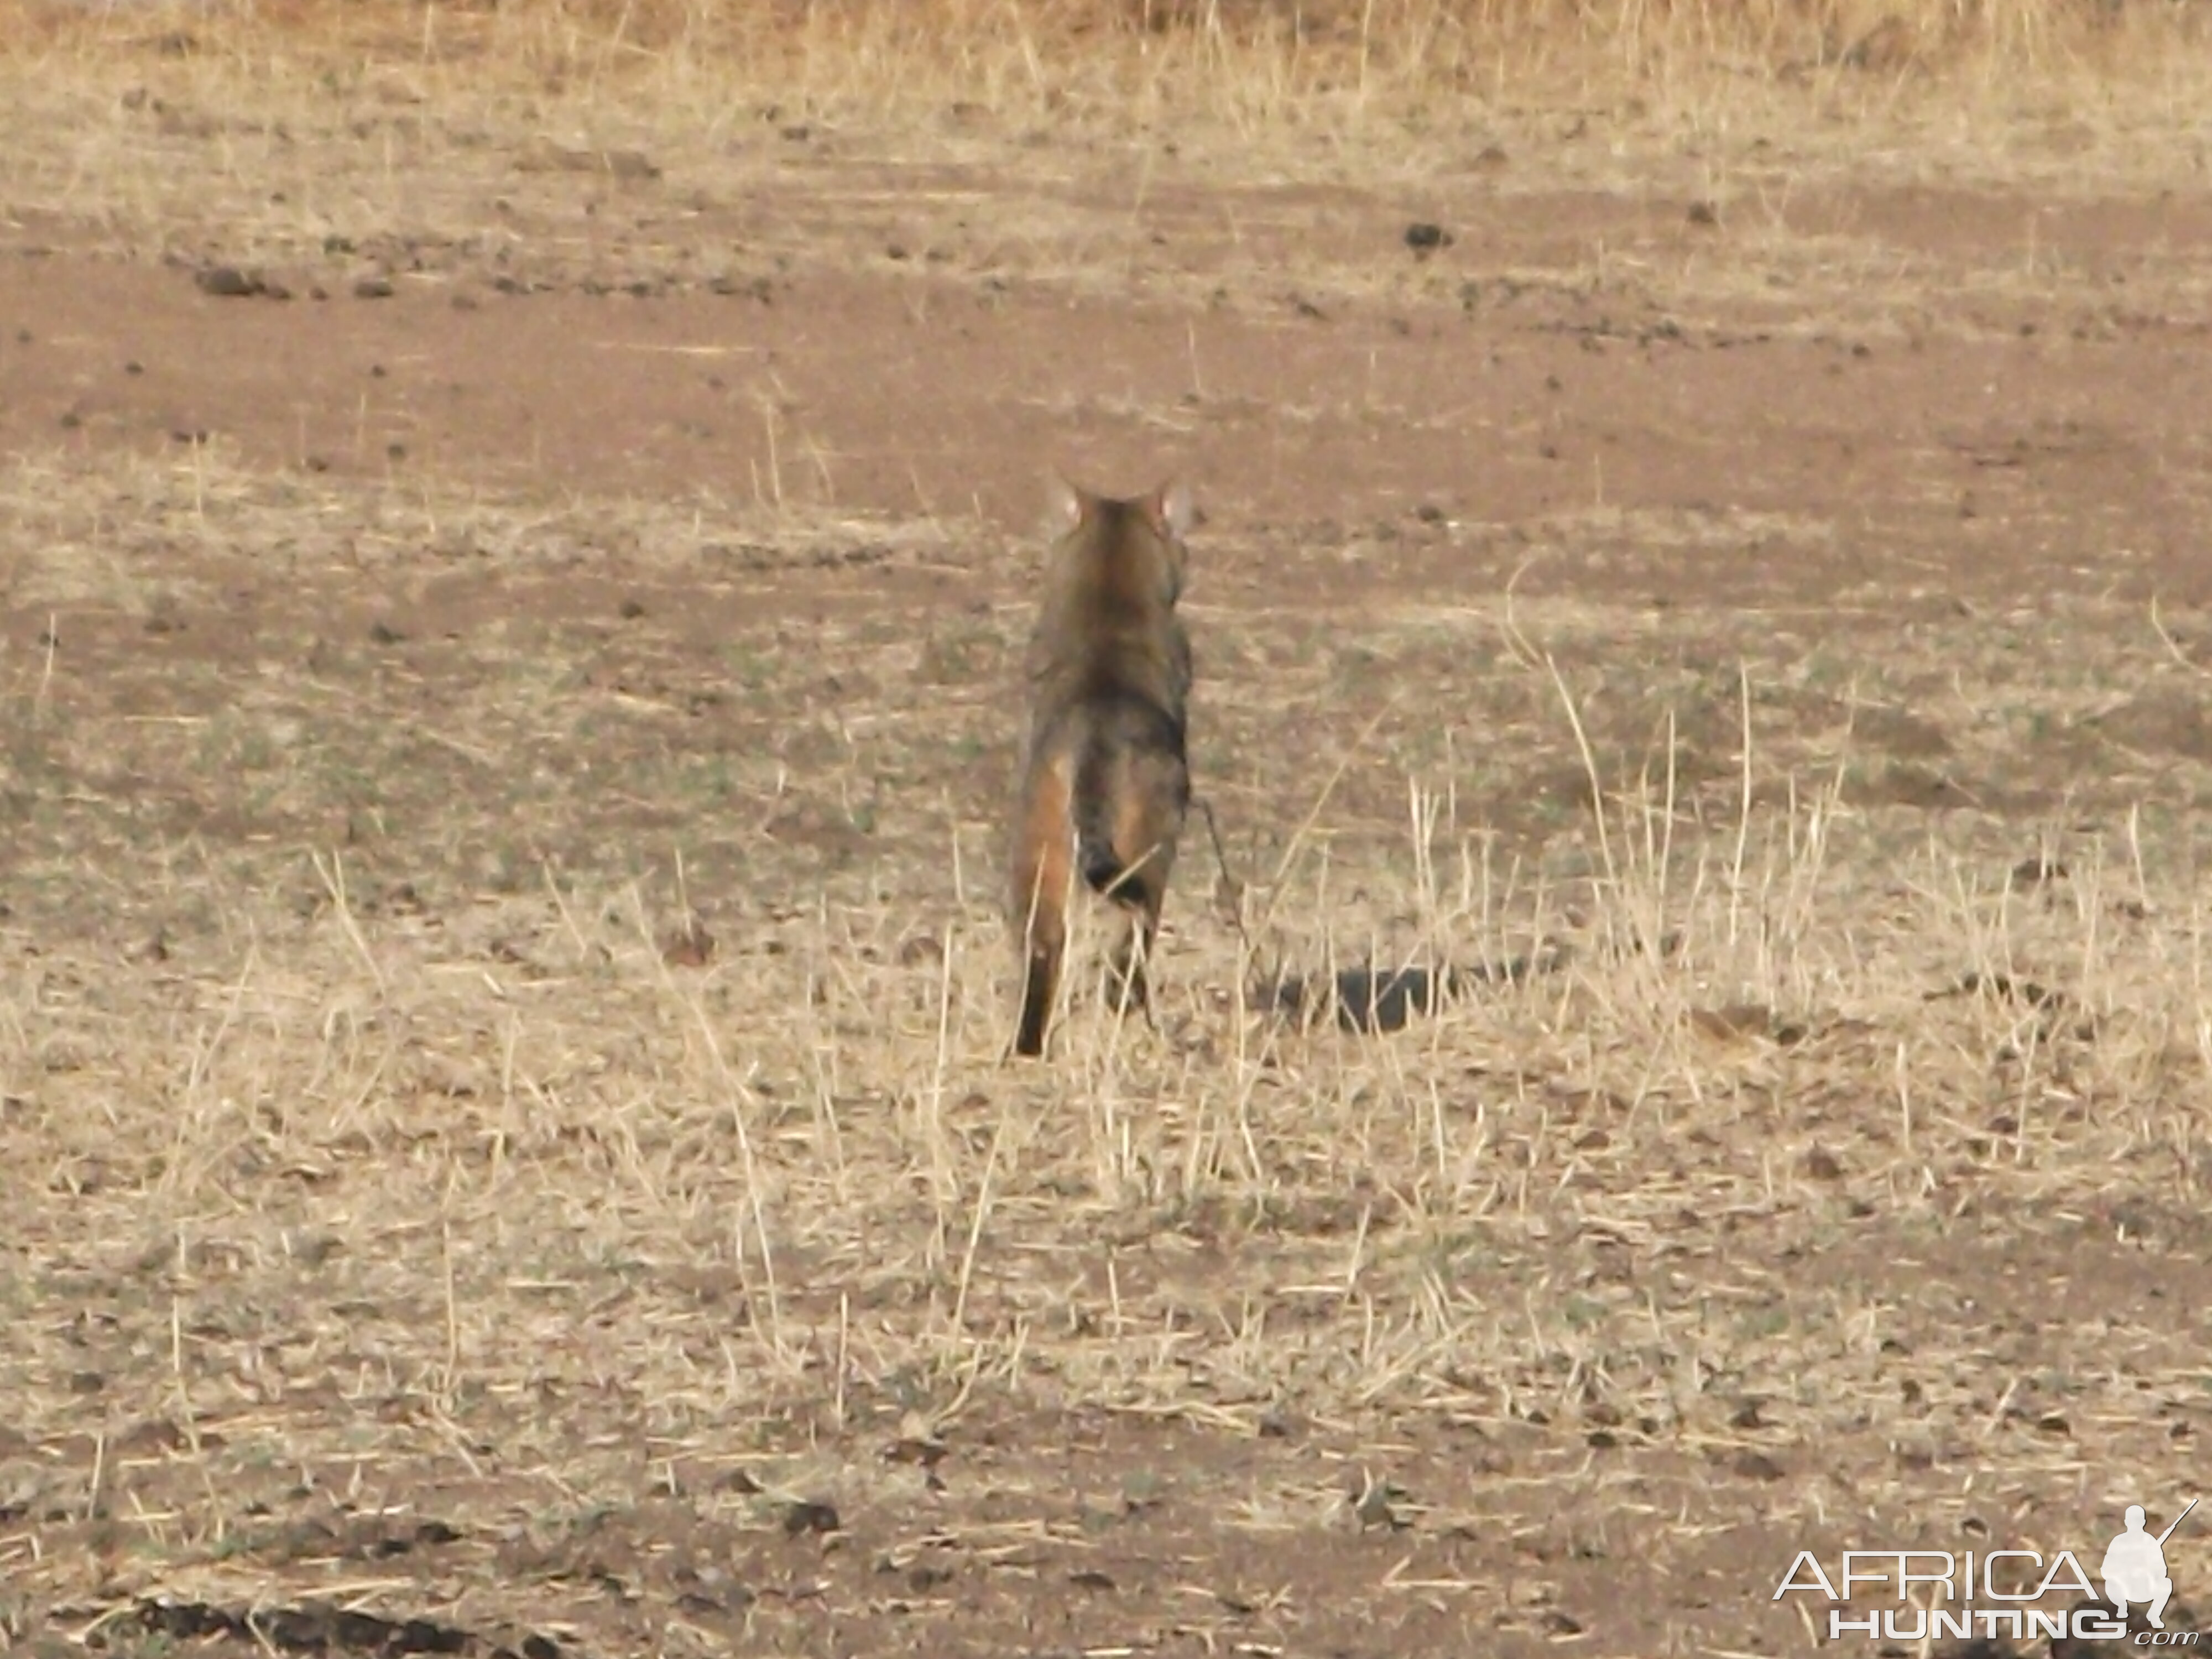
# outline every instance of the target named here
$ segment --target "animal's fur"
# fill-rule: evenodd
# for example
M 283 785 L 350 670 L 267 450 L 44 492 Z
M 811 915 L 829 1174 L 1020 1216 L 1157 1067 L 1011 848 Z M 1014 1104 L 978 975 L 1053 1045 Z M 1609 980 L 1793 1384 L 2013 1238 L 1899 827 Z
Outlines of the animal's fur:
M 1022 946 L 1022 1000 L 1014 1051 L 1030 1057 L 1042 1054 L 1063 968 L 1074 878 L 1109 902 L 1120 921 L 1112 961 L 1122 1007 L 1146 1003 L 1145 970 L 1190 798 L 1185 728 L 1193 671 L 1188 641 L 1175 608 L 1182 586 L 1191 507 L 1187 492 L 1172 483 L 1134 500 L 1107 499 L 1060 482 L 1054 507 L 1063 529 L 1048 557 L 1040 613 L 1026 659 L 1031 713 L 1012 862 L 1012 906 Z

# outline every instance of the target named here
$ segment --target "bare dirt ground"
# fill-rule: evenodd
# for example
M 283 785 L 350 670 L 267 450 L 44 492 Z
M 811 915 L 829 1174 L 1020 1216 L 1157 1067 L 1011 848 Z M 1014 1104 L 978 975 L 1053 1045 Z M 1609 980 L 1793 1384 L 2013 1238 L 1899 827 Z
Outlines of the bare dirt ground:
M 919 125 L 837 102 L 496 101 L 457 70 L 254 76 L 152 21 L 88 51 L 10 58 L 0 199 L 0 1643 L 30 1651 L 1243 1655 L 1782 1654 L 1819 1646 L 1827 1606 L 1772 1593 L 1800 1549 L 2074 1549 L 2092 1570 L 2130 1501 L 2163 1526 L 2197 1489 L 2212 1399 L 2203 811 L 2212 797 L 2212 203 L 2197 106 L 2108 88 L 1959 109 L 1843 67 L 1746 106 L 1529 105 L 1414 139 L 1101 129 L 946 100 Z M 1172 896 L 1158 1029 L 1115 1028 L 1080 997 L 1048 1066 L 1012 1066 L 997 844 L 1046 467 L 1113 487 L 1194 481 L 1199 771 L 1238 884 L 1195 830 Z M 1470 970 L 1458 997 L 1389 1031 L 1300 1024 L 1268 1006 L 1279 981 L 1410 963 Z M 2212 1596 L 2212 1531 L 2191 1516 L 2166 1546 L 2180 1630 Z

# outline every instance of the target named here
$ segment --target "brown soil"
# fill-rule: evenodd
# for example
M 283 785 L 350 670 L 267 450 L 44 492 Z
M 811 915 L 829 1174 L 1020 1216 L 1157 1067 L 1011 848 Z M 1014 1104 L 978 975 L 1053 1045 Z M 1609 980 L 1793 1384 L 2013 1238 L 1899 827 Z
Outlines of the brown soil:
M 249 465 L 378 477 L 428 472 L 503 489 L 772 496 L 877 515 L 957 514 L 1026 530 L 1054 461 L 1124 483 L 1172 461 L 1206 483 L 1209 517 L 1237 538 L 1308 544 L 1378 527 L 1394 556 L 1340 575 L 1359 593 L 1434 599 L 1449 583 L 1488 592 L 1528 556 L 1512 527 L 1595 508 L 1759 523 L 1726 550 L 1607 549 L 1601 579 L 1661 604 L 1878 605 L 1901 587 L 2039 601 L 2073 591 L 2194 605 L 2212 598 L 2212 570 L 2196 533 L 2208 431 L 2194 394 L 2209 343 L 2198 283 L 2212 254 L 2212 207 L 2046 204 L 2032 197 L 1898 191 L 1829 194 L 1793 204 L 1789 232 L 1810 246 L 1846 230 L 1921 273 L 1907 295 L 1765 293 L 1738 300 L 1696 290 L 1699 264 L 1761 263 L 1673 202 L 1597 196 L 1468 201 L 1449 248 L 1420 260 L 1371 197 L 1300 191 L 1313 240 L 1250 248 L 1211 300 L 1178 301 L 1141 270 L 1118 298 L 1073 281 L 941 275 L 902 246 L 832 235 L 757 278 L 698 280 L 625 247 L 619 286 L 538 266 L 528 235 L 495 266 L 460 249 L 416 249 L 387 297 L 356 298 L 350 256 L 276 278 L 288 298 L 210 296 L 198 283 L 208 263 L 117 264 L 40 245 L 0 266 L 9 396 L 0 427 L 9 447 L 80 452 L 214 439 Z M 1970 300 L 1942 290 L 2024 230 L 2069 282 Z M 1180 283 L 1207 289 L 1208 226 L 1237 209 L 1197 198 L 1156 204 Z M 1397 544 L 1421 508 L 1487 528 L 1486 546 Z M 1291 600 L 1340 558 L 1277 588 L 1285 548 L 1269 547 L 1270 589 Z M 1540 559 L 1528 574 L 1540 590 L 1598 574 Z M 1596 250 L 1674 280 L 1602 276 Z M 994 185 L 988 174 L 957 180 L 987 216 Z M 735 228 L 706 221 L 689 233 L 710 247 Z M 1252 574 L 1224 560 L 1224 592 Z
M 1127 198 L 1026 178 L 1017 149 L 915 173 L 832 155 L 701 205 L 649 162 L 562 170 L 515 141 L 514 181 L 475 237 L 369 225 L 327 246 L 25 207 L 0 232 L 0 643 L 6 693 L 0 1139 L 9 1176 L 0 1413 L 0 1634 L 33 1651 L 1299 1655 L 1780 1653 L 1808 1640 L 1772 1588 L 1801 1547 L 2101 1547 L 2129 1500 L 2170 1519 L 2210 1410 L 2196 814 L 2210 800 L 2212 206 L 2201 190 L 1816 182 L 1774 210 L 1634 185 L 1505 189 L 1481 167 L 1426 188 L 1187 179 Z M 1027 565 L 1050 465 L 1106 486 L 1194 481 L 1202 778 L 1291 963 L 1567 947 L 1381 1033 L 1284 1032 L 1234 1004 L 1247 960 L 1209 903 L 1211 849 L 1183 866 L 1158 1049 L 1009 1073 L 991 882 Z M 1434 856 L 1493 860 L 1498 896 L 1437 915 L 1410 878 L 1407 779 L 1450 805 Z M 1723 933 L 1716 891 L 1749 825 L 1759 927 Z M 2212 1599 L 2212 1533 L 2186 1523 L 2168 1550 L 2183 1601 Z M 1653 825 L 1672 823 L 1705 884 L 1655 875 Z

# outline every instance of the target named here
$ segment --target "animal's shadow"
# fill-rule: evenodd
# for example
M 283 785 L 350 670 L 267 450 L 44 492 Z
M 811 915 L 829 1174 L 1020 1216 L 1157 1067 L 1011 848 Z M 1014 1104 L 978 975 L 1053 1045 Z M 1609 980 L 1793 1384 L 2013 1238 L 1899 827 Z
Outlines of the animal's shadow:
M 1377 967 L 1366 962 L 1339 969 L 1334 974 L 1276 974 L 1262 982 L 1255 1000 L 1261 1007 L 1306 1028 L 1332 1017 L 1340 1030 L 1383 1034 L 1401 1030 L 1417 1017 L 1434 1016 L 1450 1000 L 1483 986 L 1519 983 L 1537 975 L 1557 971 L 1566 961 L 1564 948 L 1548 947 L 1528 956 L 1468 965 Z

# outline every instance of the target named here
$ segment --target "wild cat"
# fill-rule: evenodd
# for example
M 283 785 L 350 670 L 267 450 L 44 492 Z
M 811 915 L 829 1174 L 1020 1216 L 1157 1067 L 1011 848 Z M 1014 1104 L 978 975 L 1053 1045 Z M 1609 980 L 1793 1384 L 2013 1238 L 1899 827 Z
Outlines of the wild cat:
M 1021 945 L 1022 986 L 1015 1054 L 1041 1055 L 1063 968 L 1074 878 L 1109 902 L 1117 920 L 1112 961 L 1119 1007 L 1146 1006 L 1146 967 L 1192 793 L 1187 753 L 1187 708 L 1194 675 L 1189 642 L 1175 609 L 1183 585 L 1193 508 L 1188 489 L 1173 482 L 1133 500 L 1109 499 L 1055 478 L 1054 515 L 1062 529 L 1047 558 L 1040 612 L 1025 659 L 1030 711 L 1012 860 L 1011 902 Z

